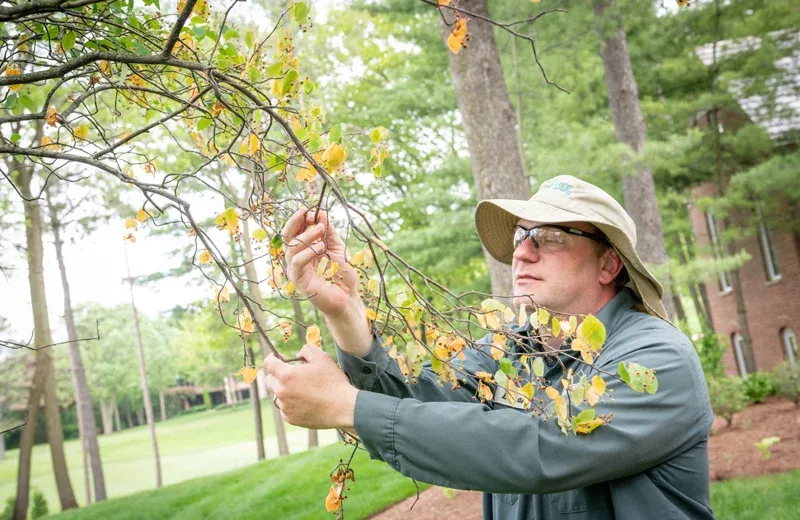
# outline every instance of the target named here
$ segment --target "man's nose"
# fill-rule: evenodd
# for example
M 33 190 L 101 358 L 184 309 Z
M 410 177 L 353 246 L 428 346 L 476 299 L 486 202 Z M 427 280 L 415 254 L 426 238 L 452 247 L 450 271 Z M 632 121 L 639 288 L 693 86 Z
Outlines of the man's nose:
M 536 248 L 533 242 L 530 238 L 526 238 L 515 250 L 513 256 L 516 261 L 537 262 L 540 258 L 540 250 Z

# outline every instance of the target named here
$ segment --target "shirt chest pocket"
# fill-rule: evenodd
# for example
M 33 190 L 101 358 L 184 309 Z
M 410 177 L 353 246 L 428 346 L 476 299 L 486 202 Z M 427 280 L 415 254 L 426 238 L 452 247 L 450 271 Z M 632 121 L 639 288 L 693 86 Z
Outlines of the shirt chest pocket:
M 595 520 L 612 519 L 614 518 L 609 488 L 606 482 L 591 486 L 550 495 L 550 507 L 562 515 L 570 515 L 570 518 L 579 519 L 583 518 Z

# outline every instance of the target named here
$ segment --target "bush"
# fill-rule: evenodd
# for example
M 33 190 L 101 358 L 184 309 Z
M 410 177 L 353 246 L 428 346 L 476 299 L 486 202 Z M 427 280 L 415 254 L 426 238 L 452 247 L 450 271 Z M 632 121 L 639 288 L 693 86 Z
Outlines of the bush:
M 36 519 L 45 516 L 49 514 L 49 510 L 47 502 L 42 492 L 37 490 L 32 493 L 31 518 Z
M 775 387 L 770 374 L 763 372 L 756 372 L 748 374 L 748 378 L 743 382 L 744 393 L 748 401 L 758 403 L 763 402 L 767 397 L 775 394 Z
M 5 507 L 0 514 L 0 520 L 12 520 L 14 511 L 15 503 L 15 497 L 7 497 Z
M 775 390 L 776 395 L 788 398 L 794 401 L 795 405 L 800 406 L 800 371 L 796 368 L 793 369 L 789 362 L 783 362 L 774 368 L 772 374 L 772 380 Z
M 734 414 L 746 408 L 748 402 L 745 396 L 744 392 L 742 379 L 738 377 L 713 377 L 708 380 L 709 397 L 714 414 L 725 418 L 729 427 L 732 422 Z
M 724 376 L 724 370 L 722 360 L 723 354 L 727 347 L 727 342 L 719 335 L 709 330 L 705 330 L 703 334 L 693 336 L 692 340 L 699 357 L 701 365 L 707 380 L 713 378 L 720 378 Z

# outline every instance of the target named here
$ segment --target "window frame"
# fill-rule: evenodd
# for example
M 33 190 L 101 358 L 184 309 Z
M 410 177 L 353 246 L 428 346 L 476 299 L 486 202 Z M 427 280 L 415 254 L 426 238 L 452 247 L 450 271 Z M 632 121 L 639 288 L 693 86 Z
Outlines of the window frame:
M 710 210 L 705 213 L 708 231 L 715 257 L 718 262 L 722 262 L 721 248 L 717 228 L 716 220 Z M 721 294 L 728 294 L 732 292 L 732 286 L 730 282 L 728 272 L 721 268 L 718 269 L 719 287 Z
M 793 370 L 797 367 L 798 360 L 797 356 L 798 352 L 798 348 L 797 337 L 794 331 L 788 327 L 784 327 L 781 331 L 781 338 L 784 351 L 784 356 L 788 361 Z
M 735 360 L 739 374 L 745 381 L 748 377 L 748 374 L 743 351 L 744 346 L 743 343 L 743 337 L 739 332 L 734 332 L 731 337 L 731 342 L 733 347 Z
M 756 204 L 756 213 L 758 221 L 758 230 L 759 240 L 765 272 L 767 278 L 767 282 L 776 282 L 782 279 L 780 268 L 777 261 L 777 254 L 775 249 L 774 242 L 771 232 L 767 226 L 760 208 L 760 205 Z

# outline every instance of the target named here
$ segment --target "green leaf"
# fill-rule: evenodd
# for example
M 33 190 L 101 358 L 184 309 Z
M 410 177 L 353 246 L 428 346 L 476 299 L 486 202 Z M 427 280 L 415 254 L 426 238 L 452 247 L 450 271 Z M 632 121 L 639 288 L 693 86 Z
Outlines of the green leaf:
M 606 329 L 602 322 L 591 314 L 586 316 L 582 322 L 578 327 L 576 336 L 578 340 L 582 340 L 586 342 L 593 351 L 599 350 L 603 345 L 606 339 Z
M 281 87 L 281 92 L 284 94 L 288 93 L 292 88 L 299 75 L 298 71 L 296 69 L 292 69 L 287 72 L 283 79 Z
M 532 364 L 532 369 L 534 374 L 538 377 L 543 377 L 545 369 L 544 361 L 540 357 L 536 357 Z
M 199 121 L 197 125 L 197 131 L 201 131 L 211 126 L 212 122 L 213 122 L 211 118 L 207 117 L 202 117 Z
M 321 145 L 321 140 L 320 136 L 318 132 L 312 132 L 309 137 L 308 147 L 311 152 L 314 152 L 320 149 Z
M 329 135 L 330 142 L 335 142 L 340 143 L 341 141 L 342 129 L 341 124 L 335 124 L 330 128 Z
M 581 384 L 573 386 L 570 395 L 571 395 L 572 403 L 575 406 L 579 405 L 583 401 L 585 394 L 585 386 Z
M 504 357 L 500 359 L 499 364 L 501 371 L 510 377 L 516 377 L 516 370 L 513 365 L 510 359 Z
M 575 418 L 575 422 L 579 425 L 590 421 L 595 418 L 595 409 L 585 409 L 578 414 Z
M 304 82 L 304 90 L 305 94 L 311 94 L 314 88 L 314 83 L 310 80 L 307 78 Z
M 282 239 L 280 235 L 276 233 L 273 237 L 271 243 L 272 248 L 277 249 L 281 247 L 282 245 Z
M 627 384 L 631 383 L 630 382 L 630 375 L 628 371 L 625 366 L 624 362 L 620 362 L 618 366 L 618 374 L 623 381 Z
M 294 6 L 293 13 L 294 19 L 298 24 L 303 25 L 307 19 L 310 11 L 309 5 L 304 2 L 297 2 Z
M 247 31 L 245 35 L 245 43 L 247 47 L 252 48 L 254 44 L 254 36 L 253 31 Z
M 431 359 L 431 367 L 432 369 L 435 373 L 440 374 L 444 365 L 444 363 L 440 360 L 434 356 Z
M 224 35 L 225 39 L 229 40 L 238 38 L 239 34 L 238 33 L 235 29 L 231 28 L 227 29 Z
M 504 387 L 505 387 L 508 380 L 507 376 L 506 375 L 502 370 L 498 370 L 494 375 L 494 379 L 499 386 Z
M 282 71 L 282 61 L 277 61 L 272 65 L 268 67 L 265 71 L 265 76 L 269 78 L 275 78 L 281 75 Z
M 65 53 L 66 52 L 73 48 L 75 44 L 76 40 L 76 33 L 72 31 L 68 31 L 64 36 L 61 41 L 61 46 Z
M 248 68 L 248 79 L 251 83 L 255 83 L 259 81 L 260 79 L 260 72 L 257 66 L 253 65 Z
M 8 95 L 4 104 L 4 108 L 11 109 L 17 104 L 18 96 L 16 93 L 13 93 Z
M 12 143 L 16 144 L 21 139 L 21 135 L 17 133 L 15 133 L 11 135 L 10 139 Z
M 23 105 L 26 108 L 32 113 L 36 113 L 38 108 L 36 104 L 33 99 L 26 95 L 21 95 L 19 100 Z
M 304 127 L 300 127 L 295 131 L 295 135 L 302 141 L 304 141 L 308 136 L 308 132 L 306 128 Z

